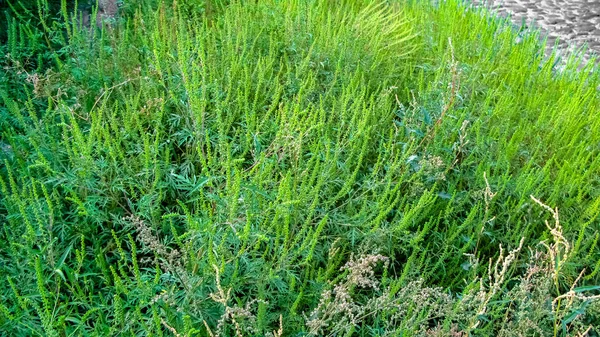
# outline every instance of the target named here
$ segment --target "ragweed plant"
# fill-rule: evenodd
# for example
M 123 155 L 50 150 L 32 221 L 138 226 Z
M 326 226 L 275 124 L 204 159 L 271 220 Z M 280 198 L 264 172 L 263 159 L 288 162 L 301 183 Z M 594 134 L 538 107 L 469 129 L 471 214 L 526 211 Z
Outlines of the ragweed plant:
M 99 336 L 115 335 L 236 336 L 354 335 L 359 336 L 410 335 L 438 336 L 497 335 L 594 335 L 599 316 L 597 300 L 600 277 L 600 129 L 597 69 L 590 65 L 580 72 L 574 58 L 559 70 L 557 55 L 546 56 L 537 34 L 519 35 L 505 22 L 453 0 L 436 3 L 403 0 L 275 1 L 125 1 L 114 19 L 98 26 L 83 24 L 78 8 L 63 1 L 57 15 L 41 0 L 33 12 L 14 6 L 7 22 L 6 44 L 0 45 L 0 289 L 0 335 Z

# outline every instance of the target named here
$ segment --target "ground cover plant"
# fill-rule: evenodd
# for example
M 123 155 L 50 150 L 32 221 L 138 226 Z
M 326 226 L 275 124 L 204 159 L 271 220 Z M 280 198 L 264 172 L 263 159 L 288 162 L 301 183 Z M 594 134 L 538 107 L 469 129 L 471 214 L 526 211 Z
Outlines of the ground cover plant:
M 11 16 L 6 42 L 1 47 L 0 110 L 0 335 L 15 336 L 491 336 L 597 336 L 600 319 L 600 133 L 598 73 L 591 65 L 578 72 L 578 56 L 571 56 L 562 68 L 556 56 L 546 57 L 537 34 L 514 31 L 509 24 L 459 2 L 337 0 L 333 1 L 166 1 L 124 3 L 119 17 L 100 28 L 83 26 L 65 1 L 57 17 L 40 2 L 38 10 Z

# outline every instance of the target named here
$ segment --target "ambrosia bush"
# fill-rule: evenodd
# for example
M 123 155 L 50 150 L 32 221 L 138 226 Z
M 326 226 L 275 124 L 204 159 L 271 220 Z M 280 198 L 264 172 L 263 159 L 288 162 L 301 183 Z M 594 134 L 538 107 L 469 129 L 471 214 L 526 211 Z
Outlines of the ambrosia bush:
M 332 1 L 166 1 L 125 3 L 121 17 L 99 29 L 83 26 L 66 4 L 50 26 L 25 19 L 10 22 L 7 43 L 1 46 L 0 109 L 0 335 L 97 336 L 115 335 L 236 336 L 344 335 L 349 336 L 595 336 L 600 318 L 598 299 L 600 279 L 600 133 L 598 73 L 591 65 L 578 72 L 577 54 L 562 62 L 555 54 L 546 59 L 537 34 L 514 31 L 508 24 L 458 2 L 336 0 Z

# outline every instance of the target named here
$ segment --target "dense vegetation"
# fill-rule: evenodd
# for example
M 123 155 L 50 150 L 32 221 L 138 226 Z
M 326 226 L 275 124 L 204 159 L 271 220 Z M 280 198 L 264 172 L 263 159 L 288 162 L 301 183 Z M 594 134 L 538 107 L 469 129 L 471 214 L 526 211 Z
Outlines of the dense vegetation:
M 101 28 L 78 25 L 77 11 L 63 3 L 59 16 L 39 13 L 40 21 L 12 15 L 6 41 L 0 50 L 0 336 L 95 336 L 301 336 L 305 335 L 366 336 L 597 336 L 600 319 L 600 120 L 599 73 L 590 65 L 577 72 L 578 58 L 546 57 L 537 33 L 519 32 L 485 12 L 473 10 L 457 0 L 441 2 L 395 0 L 379 3 L 364 0 L 215 2 L 166 0 L 125 6 L 119 19 Z

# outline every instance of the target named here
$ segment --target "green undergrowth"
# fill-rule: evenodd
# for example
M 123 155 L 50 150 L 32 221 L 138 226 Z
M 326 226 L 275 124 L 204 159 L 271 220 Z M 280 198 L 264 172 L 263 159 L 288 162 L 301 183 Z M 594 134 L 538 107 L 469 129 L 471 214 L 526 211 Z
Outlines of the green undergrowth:
M 598 72 L 590 66 L 579 72 L 576 54 L 559 70 L 557 56 L 546 57 L 536 33 L 519 34 L 506 23 L 454 0 L 435 5 L 422 1 L 251 1 L 180 1 L 126 6 L 121 17 L 100 29 L 79 26 L 63 1 L 63 13 L 40 26 L 16 19 L 9 23 L 8 42 L 1 46 L 0 98 L 0 335 L 89 336 L 294 336 L 315 335 L 348 336 L 598 336 L 600 272 L 600 109 Z

